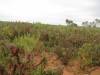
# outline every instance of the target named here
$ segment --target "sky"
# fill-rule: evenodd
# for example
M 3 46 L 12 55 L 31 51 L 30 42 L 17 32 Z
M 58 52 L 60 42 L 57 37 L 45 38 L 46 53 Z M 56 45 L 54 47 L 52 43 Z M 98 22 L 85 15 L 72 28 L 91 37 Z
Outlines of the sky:
M 99 6 L 100 0 L 0 0 L 0 20 L 7 21 L 18 21 L 35 22 L 39 22 L 53 24 L 65 24 L 65 19 L 69 19 L 73 20 L 77 23 L 81 23 L 83 21 L 87 21 L 87 20 L 91 21 L 95 19 L 96 18 L 100 18 L 100 9 L 99 11 L 100 5 Z

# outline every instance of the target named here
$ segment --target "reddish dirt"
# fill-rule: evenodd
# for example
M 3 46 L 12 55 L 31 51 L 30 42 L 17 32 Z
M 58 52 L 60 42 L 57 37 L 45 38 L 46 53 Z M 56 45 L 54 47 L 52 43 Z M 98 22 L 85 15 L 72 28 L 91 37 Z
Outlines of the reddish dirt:
M 100 75 L 100 67 L 90 72 L 90 74 L 84 74 L 82 71 L 81 73 L 79 60 L 76 60 L 69 62 L 68 66 L 64 66 L 61 61 L 62 60 L 59 60 L 57 55 L 53 53 L 45 53 L 45 55 L 44 55 L 47 61 L 47 64 L 45 66 L 45 71 L 50 69 L 54 70 L 58 70 L 56 71 L 60 72 L 61 75 Z M 37 53 L 34 57 L 34 61 L 36 61 L 33 63 L 37 64 L 41 62 L 42 58 L 41 54 Z
M 33 56 L 34 62 L 35 66 L 36 65 L 40 63 L 42 59 L 42 57 L 40 53 L 35 53 L 34 58 Z
M 100 67 L 96 69 L 97 70 L 92 71 L 90 75 L 100 75 Z
M 46 69 L 54 69 L 59 67 L 59 69 L 62 65 L 61 61 L 59 60 L 56 54 L 52 53 L 46 53 L 45 57 L 46 57 L 47 60 Z
M 60 72 L 61 75 L 73 75 L 75 74 L 71 71 L 70 70 L 69 68 L 64 66 L 61 61 L 62 60 L 59 60 L 57 55 L 53 53 L 48 53 L 50 54 L 46 53 L 46 56 L 45 54 L 47 61 L 46 70 L 51 69 L 55 69 L 59 72 Z
M 63 70 L 63 75 L 74 75 L 74 73 L 70 71 L 68 71 L 65 67 Z

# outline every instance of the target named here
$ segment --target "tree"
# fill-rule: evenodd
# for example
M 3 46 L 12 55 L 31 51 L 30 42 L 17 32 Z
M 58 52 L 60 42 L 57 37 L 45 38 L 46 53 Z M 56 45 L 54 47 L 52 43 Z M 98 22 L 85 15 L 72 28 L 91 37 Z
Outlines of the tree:
M 96 23 L 100 23 L 100 19 L 95 19 Z
M 89 22 L 87 21 L 83 22 L 82 21 L 82 25 L 85 27 L 89 27 Z
M 96 26 L 100 27 L 100 19 L 95 19 L 96 25 Z
M 96 23 L 94 21 L 92 22 L 84 21 L 86 22 L 82 22 L 82 25 L 85 27 L 96 27 Z
M 72 20 L 66 19 L 67 26 L 68 25 L 70 25 L 74 22 Z
M 90 26 L 92 27 L 96 27 L 96 23 L 93 21 L 94 22 L 90 22 Z
M 69 26 L 73 26 L 77 27 L 77 24 L 72 21 L 73 20 L 66 19 L 66 24 Z

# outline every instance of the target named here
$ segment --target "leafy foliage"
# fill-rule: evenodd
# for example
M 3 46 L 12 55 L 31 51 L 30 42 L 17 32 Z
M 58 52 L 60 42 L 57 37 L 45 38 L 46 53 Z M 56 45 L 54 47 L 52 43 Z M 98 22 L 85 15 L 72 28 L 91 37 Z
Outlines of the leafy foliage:
M 28 51 L 32 51 L 35 47 L 38 41 L 38 37 L 37 39 L 33 34 L 32 36 L 27 34 L 27 35 L 20 36 L 14 39 L 13 41 L 17 46 L 22 48 Z
M 90 44 L 87 43 L 83 45 L 79 50 L 79 55 L 81 59 L 82 63 L 82 68 L 96 66 L 100 66 L 100 58 L 99 60 L 100 56 L 100 45 Z

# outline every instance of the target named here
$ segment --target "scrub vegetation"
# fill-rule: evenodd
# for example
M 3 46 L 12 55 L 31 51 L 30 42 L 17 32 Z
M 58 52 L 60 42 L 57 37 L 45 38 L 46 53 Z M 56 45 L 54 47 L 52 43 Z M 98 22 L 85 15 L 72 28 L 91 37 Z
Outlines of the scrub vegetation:
M 0 75 L 64 75 L 63 72 L 63 71 L 66 66 L 70 70 L 76 75 L 80 75 L 84 73 L 89 73 L 94 69 L 97 67 L 100 67 L 100 28 L 95 26 L 79 26 L 73 22 L 68 20 L 66 20 L 67 24 L 70 24 L 65 26 L 63 25 L 54 25 L 38 23 L 17 22 L 12 22 L 0 21 Z M 75 69 L 71 68 L 74 67 Z

